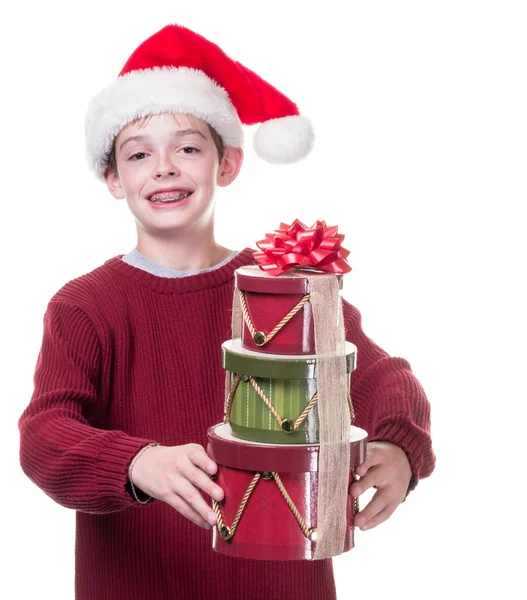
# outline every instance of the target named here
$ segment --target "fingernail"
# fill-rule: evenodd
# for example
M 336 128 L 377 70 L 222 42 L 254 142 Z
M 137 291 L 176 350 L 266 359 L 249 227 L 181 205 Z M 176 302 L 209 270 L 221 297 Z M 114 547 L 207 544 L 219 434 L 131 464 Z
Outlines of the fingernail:
M 212 513 L 209 513 L 208 518 L 209 523 L 213 526 L 216 524 L 216 516 L 214 512 L 210 512 Z
M 217 490 L 213 492 L 213 496 L 215 500 L 220 501 L 223 497 L 223 491 L 219 490 Z
M 206 530 L 210 530 L 212 527 L 212 525 L 206 522 L 205 522 L 202 527 Z
M 368 530 L 370 526 L 367 524 L 366 524 L 362 526 L 361 529 L 363 531 Z
M 362 491 L 360 487 L 354 487 L 353 490 L 353 495 L 356 497 L 360 496 L 362 492 Z

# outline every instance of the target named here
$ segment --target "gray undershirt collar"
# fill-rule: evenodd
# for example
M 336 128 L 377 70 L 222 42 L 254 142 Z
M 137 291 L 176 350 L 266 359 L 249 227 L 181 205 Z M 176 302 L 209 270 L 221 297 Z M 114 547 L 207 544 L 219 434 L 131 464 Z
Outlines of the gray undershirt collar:
M 169 268 L 158 264 L 145 256 L 135 248 L 132 251 L 122 257 L 122 260 L 128 264 L 148 272 L 156 276 L 168 278 L 180 278 L 211 271 L 220 268 L 235 257 L 240 252 L 236 250 L 231 253 L 228 257 L 218 264 L 212 267 L 208 268 L 191 271 L 181 271 Z

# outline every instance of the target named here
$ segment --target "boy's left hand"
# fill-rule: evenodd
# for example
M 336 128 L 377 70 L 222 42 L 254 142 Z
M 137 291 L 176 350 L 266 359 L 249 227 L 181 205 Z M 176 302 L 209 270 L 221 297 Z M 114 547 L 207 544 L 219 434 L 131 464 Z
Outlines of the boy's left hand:
M 397 446 L 389 442 L 375 441 L 367 444 L 366 458 L 364 463 L 356 468 L 356 474 L 360 476 L 360 480 L 349 487 L 351 496 L 358 497 L 373 486 L 377 490 L 371 500 L 362 511 L 355 516 L 355 523 L 362 531 L 371 529 L 388 519 L 399 505 L 405 498 L 412 473 L 410 465 L 405 452 Z

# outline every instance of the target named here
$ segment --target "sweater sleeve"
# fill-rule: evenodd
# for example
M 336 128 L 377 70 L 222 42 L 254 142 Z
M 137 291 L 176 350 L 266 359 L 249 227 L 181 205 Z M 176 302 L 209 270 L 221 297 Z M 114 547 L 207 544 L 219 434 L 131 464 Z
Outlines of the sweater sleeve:
M 101 349 L 94 325 L 83 310 L 54 298 L 50 303 L 44 317 L 44 332 L 34 376 L 34 391 L 29 405 L 19 419 L 20 441 L 20 463 L 25 474 L 48 495 L 63 506 L 85 512 L 99 514 L 120 511 L 131 505 L 142 506 L 133 502 L 127 487 L 127 469 L 134 455 L 152 440 L 130 437 L 121 431 L 100 429 L 94 425 L 104 407 L 98 393 L 101 371 Z
M 343 299 L 343 307 L 346 332 L 346 339 L 357 346 L 357 367 L 351 376 L 351 395 L 356 417 L 356 424 L 367 431 L 369 441 L 388 441 L 402 448 L 408 457 L 412 471 L 412 477 L 408 491 L 414 489 L 419 480 L 431 475 L 435 465 L 435 460 L 430 433 L 430 406 L 423 389 L 411 370 L 410 364 L 402 358 L 391 357 L 364 334 L 361 324 L 361 315 L 355 307 Z

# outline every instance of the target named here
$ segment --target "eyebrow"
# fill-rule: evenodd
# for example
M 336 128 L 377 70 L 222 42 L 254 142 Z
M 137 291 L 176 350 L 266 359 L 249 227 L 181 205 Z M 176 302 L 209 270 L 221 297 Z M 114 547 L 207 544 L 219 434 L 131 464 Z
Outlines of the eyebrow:
M 207 141 L 207 137 L 201 132 L 195 129 L 186 129 L 184 130 L 179 130 L 172 133 L 172 137 L 180 138 L 189 135 L 196 135 L 200 136 Z M 128 143 L 132 141 L 143 141 L 148 140 L 150 136 L 142 134 L 137 134 L 139 135 L 132 136 L 123 141 L 119 148 L 119 152 Z

